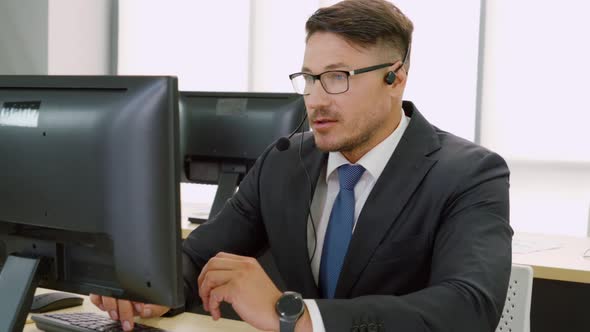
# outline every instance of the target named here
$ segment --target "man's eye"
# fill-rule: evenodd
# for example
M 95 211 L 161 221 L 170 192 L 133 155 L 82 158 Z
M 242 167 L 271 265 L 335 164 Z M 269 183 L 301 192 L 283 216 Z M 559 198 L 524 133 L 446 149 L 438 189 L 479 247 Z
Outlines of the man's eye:
M 346 80 L 346 75 L 343 73 L 332 72 L 327 75 L 328 77 L 326 78 L 333 81 L 337 81 Z
M 342 73 L 335 73 L 333 78 L 336 80 L 344 80 L 346 79 L 346 75 Z

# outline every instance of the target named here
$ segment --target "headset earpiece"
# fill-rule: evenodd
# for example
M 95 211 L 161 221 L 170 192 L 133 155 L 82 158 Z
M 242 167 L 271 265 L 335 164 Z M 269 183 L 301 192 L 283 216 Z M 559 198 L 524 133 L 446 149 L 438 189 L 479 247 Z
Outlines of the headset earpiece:
M 385 78 L 385 82 L 389 85 L 393 84 L 395 82 L 396 76 L 396 75 L 393 71 L 389 71 L 386 76 Z

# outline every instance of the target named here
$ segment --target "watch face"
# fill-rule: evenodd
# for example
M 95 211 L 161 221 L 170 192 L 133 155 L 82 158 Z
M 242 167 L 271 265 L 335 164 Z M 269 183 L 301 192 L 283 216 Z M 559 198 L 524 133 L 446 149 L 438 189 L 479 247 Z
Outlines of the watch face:
M 296 293 L 292 292 L 286 292 L 278 301 L 276 305 L 277 312 L 282 316 L 288 318 L 292 317 L 297 319 L 303 311 L 303 301 L 300 295 Z

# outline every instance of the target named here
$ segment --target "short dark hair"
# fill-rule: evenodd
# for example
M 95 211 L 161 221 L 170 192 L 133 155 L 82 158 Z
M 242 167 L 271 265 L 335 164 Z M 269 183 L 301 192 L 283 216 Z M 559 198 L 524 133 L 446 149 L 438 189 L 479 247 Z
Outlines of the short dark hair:
M 407 56 L 405 64 L 406 70 L 409 69 L 409 60 L 410 46 L 412 41 L 413 23 L 393 4 L 385 0 L 345 0 L 328 7 L 318 9 L 306 22 L 307 41 L 315 32 L 329 32 L 337 34 L 349 42 L 364 47 L 376 46 L 381 43 L 385 46 L 391 48 L 394 52 L 393 56 L 397 56 L 402 60 Z

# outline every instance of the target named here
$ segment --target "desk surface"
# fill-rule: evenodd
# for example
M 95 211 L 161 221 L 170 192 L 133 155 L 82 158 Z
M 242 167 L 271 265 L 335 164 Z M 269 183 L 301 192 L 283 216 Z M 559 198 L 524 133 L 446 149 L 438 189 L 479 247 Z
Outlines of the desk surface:
M 214 322 L 210 316 L 188 313 L 184 313 L 174 317 L 168 318 L 140 319 L 136 319 L 137 322 L 171 331 L 184 332 L 182 331 L 201 332 L 238 331 L 260 331 L 243 322 L 226 319 L 221 319 Z M 107 316 L 106 313 L 102 312 L 91 303 L 86 296 L 82 306 L 75 307 L 57 311 L 55 312 L 97 312 Z M 31 320 L 28 319 L 24 329 L 25 332 L 39 331 Z M 52 290 L 38 289 L 37 294 L 45 293 Z
M 517 233 L 514 237 L 515 241 L 519 240 L 536 242 L 540 243 L 544 242 L 558 244 L 559 248 L 519 254 L 514 252 L 512 256 L 513 263 L 517 264 L 530 265 L 534 271 L 534 277 L 537 278 L 584 283 L 590 284 L 590 257 L 585 259 L 584 254 L 590 247 L 590 238 L 555 235 L 549 235 L 526 233 Z

